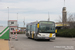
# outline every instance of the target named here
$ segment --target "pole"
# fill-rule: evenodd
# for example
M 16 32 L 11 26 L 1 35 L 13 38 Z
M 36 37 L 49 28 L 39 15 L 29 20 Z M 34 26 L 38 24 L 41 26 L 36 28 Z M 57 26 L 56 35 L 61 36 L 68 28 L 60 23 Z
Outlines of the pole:
M 50 21 L 49 12 L 48 13 L 48 21 Z
M 23 25 L 24 23 L 23 27 L 25 27 L 25 16 L 24 18 Z
M 18 21 L 18 12 L 17 14 L 17 23 Z
M 18 12 L 17 14 L 17 31 L 18 29 Z
M 7 7 L 8 9 L 8 21 L 9 19 L 9 7 Z
M 15 39 L 14 36 L 15 29 L 14 31 L 13 29 L 13 38 L 11 39 Z
M 64 1 L 64 8 L 65 6 L 65 0 Z
M 8 21 L 9 33 L 9 38 L 11 38 L 11 34 L 9 24 L 9 7 L 7 7 L 8 9 Z
M 24 18 L 24 28 L 25 26 L 25 16 Z
M 16 31 L 15 40 L 18 41 L 17 34 L 17 29 Z

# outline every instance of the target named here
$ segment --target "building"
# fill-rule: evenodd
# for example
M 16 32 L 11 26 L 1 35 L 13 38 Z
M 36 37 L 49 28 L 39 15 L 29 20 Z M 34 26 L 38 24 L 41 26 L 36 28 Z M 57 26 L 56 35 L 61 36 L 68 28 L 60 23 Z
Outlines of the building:
M 16 28 L 17 30 L 18 28 L 17 20 L 8 20 L 8 25 L 10 29 L 10 32 L 13 32 L 14 29 L 16 32 Z
M 60 29 L 64 27 L 62 26 L 70 26 L 68 22 L 67 21 L 67 14 L 66 7 L 63 7 L 62 12 L 62 22 L 59 22 L 55 23 L 56 27 L 56 28 Z
M 26 31 L 26 27 L 18 27 L 18 30 L 22 32 Z
M 57 29 L 62 29 L 64 27 L 62 26 L 66 27 L 65 26 L 67 27 L 70 26 L 69 23 L 64 23 L 64 25 L 63 24 L 62 22 L 57 22 L 59 23 L 55 23 L 56 30 Z
M 66 7 L 63 7 L 62 14 L 62 23 L 66 23 L 67 21 L 67 14 Z

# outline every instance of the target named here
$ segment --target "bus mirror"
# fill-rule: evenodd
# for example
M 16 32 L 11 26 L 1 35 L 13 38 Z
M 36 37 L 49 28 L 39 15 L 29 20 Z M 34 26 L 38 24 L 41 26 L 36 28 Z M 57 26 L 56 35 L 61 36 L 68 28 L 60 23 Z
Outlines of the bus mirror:
M 39 28 L 39 24 L 37 24 L 37 28 Z
M 57 33 L 57 29 L 56 28 L 55 33 Z

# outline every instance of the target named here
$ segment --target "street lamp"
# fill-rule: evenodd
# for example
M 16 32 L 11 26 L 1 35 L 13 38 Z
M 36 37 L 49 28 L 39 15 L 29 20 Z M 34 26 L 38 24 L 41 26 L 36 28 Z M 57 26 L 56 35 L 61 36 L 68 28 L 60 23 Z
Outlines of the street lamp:
M 49 11 L 48 14 L 48 21 L 50 21 Z
M 18 28 L 18 12 L 17 14 L 17 30 Z
M 8 21 L 9 19 L 9 7 L 7 7 L 8 9 Z
M 18 20 L 18 12 L 17 14 L 17 22 Z
M 10 28 L 9 25 L 9 21 L 8 22 L 9 32 L 9 37 L 11 38 Z M 8 20 L 9 20 L 9 7 L 7 7 L 8 9 Z

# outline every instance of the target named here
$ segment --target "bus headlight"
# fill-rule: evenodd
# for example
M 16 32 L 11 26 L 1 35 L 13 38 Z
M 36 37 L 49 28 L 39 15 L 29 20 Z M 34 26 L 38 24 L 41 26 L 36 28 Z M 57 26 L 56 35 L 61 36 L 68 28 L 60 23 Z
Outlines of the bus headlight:
M 41 34 L 36 35 L 39 36 L 41 36 Z
M 52 36 L 55 37 L 55 34 Z
M 53 36 L 55 36 L 54 34 Z
M 41 34 L 37 34 L 40 36 L 41 36 Z

